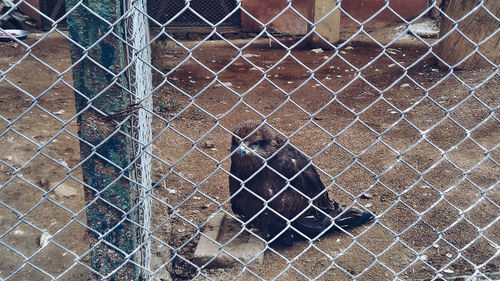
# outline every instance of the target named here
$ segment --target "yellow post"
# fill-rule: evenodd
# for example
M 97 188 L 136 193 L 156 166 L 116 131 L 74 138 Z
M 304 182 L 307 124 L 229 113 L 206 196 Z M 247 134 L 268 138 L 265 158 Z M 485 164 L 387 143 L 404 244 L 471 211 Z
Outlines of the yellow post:
M 334 44 L 338 42 L 340 37 L 340 10 L 335 7 L 340 6 L 340 2 L 337 4 L 336 1 L 330 0 L 314 0 L 313 21 L 315 28 L 316 34 L 313 34 L 311 44 L 315 47 L 319 47 L 328 48 L 329 46 L 326 42 L 317 35 L 318 34 L 329 42 L 329 43 Z

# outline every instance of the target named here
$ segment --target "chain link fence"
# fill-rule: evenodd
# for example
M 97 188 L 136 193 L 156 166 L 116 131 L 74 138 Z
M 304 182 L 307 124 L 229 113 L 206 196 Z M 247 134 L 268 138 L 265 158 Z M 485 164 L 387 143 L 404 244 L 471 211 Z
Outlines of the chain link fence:
M 227 26 L 238 26 L 240 22 L 240 16 L 238 11 L 236 10 L 237 2 L 228 0 L 220 1 L 195 0 L 189 2 L 189 9 L 185 1 L 178 0 L 176 1 L 149 1 L 148 6 L 149 15 L 156 21 L 163 24 L 169 22 L 168 26 L 183 27 L 209 27 L 210 25 Z
M 268 2 L 228 1 L 87 1 L 67 0 L 65 14 L 54 21 L 30 1 L 3 1 L 2 24 L 17 13 L 35 11 L 51 24 L 48 32 L 33 31 L 26 37 L 2 25 L 0 48 L 0 280 L 419 280 L 500 280 L 499 165 L 500 142 L 498 48 L 500 6 L 494 1 L 427 1 L 414 16 L 406 15 L 412 4 L 393 1 L 373 1 L 374 7 L 352 8 L 348 2 L 282 1 L 277 7 Z M 314 167 L 325 187 L 325 192 L 345 209 L 356 208 L 375 214 L 374 220 L 352 229 L 332 231 L 313 239 L 303 235 L 288 219 L 268 206 L 274 198 L 261 200 L 269 212 L 277 213 L 297 235 L 293 247 L 285 247 L 232 212 L 229 185 L 231 166 L 233 130 L 244 120 L 255 119 L 307 157 L 307 167 Z M 246 39 L 228 39 L 217 27 L 245 19 L 260 27 Z M 197 40 L 179 41 L 166 31 L 169 26 L 208 25 L 209 34 L 200 34 Z M 241 190 L 258 196 L 248 180 L 240 180 Z M 282 175 L 290 191 L 293 179 Z M 315 199 L 301 193 L 311 207 Z M 367 8 L 369 16 L 359 16 Z

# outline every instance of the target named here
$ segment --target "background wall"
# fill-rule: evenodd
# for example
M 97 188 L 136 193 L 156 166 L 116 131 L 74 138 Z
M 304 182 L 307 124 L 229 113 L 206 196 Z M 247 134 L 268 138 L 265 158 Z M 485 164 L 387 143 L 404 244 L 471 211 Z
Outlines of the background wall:
M 401 21 L 400 16 L 402 17 L 407 20 L 412 19 L 423 13 L 428 6 L 427 0 L 414 0 L 410 1 L 406 0 L 391 0 L 389 3 L 389 7 L 395 11 L 399 16 L 398 16 L 388 8 L 383 8 L 386 4 L 384 0 L 350 0 L 348 1 L 342 1 L 342 9 L 347 13 L 357 20 L 361 22 L 366 20 L 381 9 L 383 10 L 373 19 L 366 23 L 365 28 L 376 26 L 382 24 L 389 24 L 393 22 Z M 358 25 L 353 21 L 344 13 L 341 14 L 341 26 L 345 26 Z
M 283 0 L 245 0 L 241 3 L 246 13 L 242 11 L 241 16 L 241 27 L 242 31 L 251 32 L 259 32 L 263 26 L 253 19 L 247 14 L 249 13 L 260 21 L 265 23 L 280 13 L 287 6 L 287 2 Z M 307 31 L 307 22 L 296 13 L 290 9 L 289 9 L 268 25 L 269 31 L 292 34 L 305 34 Z M 313 2 L 312 0 L 294 0 L 292 3 L 292 7 L 302 14 L 305 17 L 309 19 L 312 18 Z
M 386 4 L 384 0 L 350 0 L 348 1 L 342 1 L 342 9 L 357 20 L 362 22 L 370 17 L 381 9 L 383 9 L 383 11 L 363 27 L 367 28 L 393 23 L 402 20 L 388 8 L 383 8 Z M 243 0 L 242 4 L 245 10 L 261 21 L 266 22 L 282 11 L 287 4 L 286 0 Z M 288 10 L 268 26 L 271 32 L 276 32 L 294 34 L 303 34 L 307 32 L 307 23 L 298 15 L 292 11 Z M 389 7 L 406 19 L 412 19 L 424 12 L 428 5 L 427 0 L 391 0 Z M 314 0 L 293 0 L 292 6 L 303 15 L 308 18 L 312 18 L 312 13 L 314 6 Z M 259 32 L 263 27 L 242 11 L 241 18 L 241 26 L 243 31 L 252 32 Z M 341 14 L 341 26 L 345 27 L 358 25 L 343 13 Z

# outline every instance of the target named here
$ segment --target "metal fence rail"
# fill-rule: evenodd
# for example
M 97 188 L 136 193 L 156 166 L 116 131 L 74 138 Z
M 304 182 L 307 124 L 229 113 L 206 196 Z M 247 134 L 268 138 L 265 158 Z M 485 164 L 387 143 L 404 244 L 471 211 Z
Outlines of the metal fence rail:
M 274 14 L 269 12 L 273 5 L 262 2 L 262 15 L 243 1 L 178 1 L 163 3 L 143 0 L 123 1 L 66 1 L 66 13 L 55 21 L 28 1 L 5 2 L 0 21 L 5 24 L 21 11 L 38 13 L 51 27 L 48 32 L 33 31 L 26 39 L 2 24 L 0 55 L 0 280 L 465 280 L 500 280 L 499 189 L 500 178 L 499 61 L 498 51 L 500 6 L 494 1 L 432 1 L 415 17 L 409 17 L 390 1 L 381 1 L 368 17 L 360 16 L 341 0 L 333 4 L 313 0 L 306 10 L 301 1 L 282 1 Z M 250 187 L 258 172 L 243 180 L 231 173 L 231 139 L 240 121 L 255 119 L 306 157 L 308 163 L 298 170 L 315 169 L 326 188 L 311 199 L 291 183 L 298 175 L 288 178 L 271 167 L 271 155 L 261 169 L 271 169 L 289 185 L 267 199 Z M 308 198 L 308 206 L 329 217 L 325 211 L 312 203 L 326 193 L 345 209 L 355 208 L 374 213 L 374 221 L 352 229 L 335 231 L 313 239 L 305 237 L 291 220 L 269 206 L 283 192 L 293 190 Z M 230 203 L 243 191 L 260 198 L 266 207 L 255 215 L 272 212 L 298 234 L 293 247 L 285 247 L 235 214 Z M 218 28 L 245 18 L 261 28 L 253 38 L 228 40 Z M 197 40 L 180 42 L 165 30 L 172 26 L 186 26 L 194 23 L 210 27 L 210 34 L 196 36 Z M 340 38 L 333 43 L 324 27 L 336 18 L 340 24 Z M 232 177 L 242 188 L 232 196 L 227 185 Z M 301 35 L 290 36 L 279 29 L 290 28 Z

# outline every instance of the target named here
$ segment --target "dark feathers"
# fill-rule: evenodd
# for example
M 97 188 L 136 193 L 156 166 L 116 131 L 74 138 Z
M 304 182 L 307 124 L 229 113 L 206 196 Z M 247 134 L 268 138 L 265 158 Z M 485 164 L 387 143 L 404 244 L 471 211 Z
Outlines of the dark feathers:
M 28 25 L 35 28 L 37 22 L 36 20 L 24 14 L 20 9 L 16 8 L 14 4 L 9 0 L 0 0 L 0 6 L 1 10 L 0 15 L 0 23 L 2 28 L 10 28 L 23 29 L 23 24 Z
M 273 130 L 257 121 L 252 120 L 241 123 L 234 131 L 232 142 L 231 173 L 229 185 L 231 196 L 231 204 L 233 212 L 251 225 L 268 232 L 271 238 L 280 235 L 277 239 L 280 243 L 289 246 L 293 245 L 294 232 L 287 227 L 287 221 L 291 221 L 293 227 L 309 237 L 314 238 L 328 230 L 335 229 L 330 218 L 335 218 L 335 225 L 344 228 L 360 225 L 373 218 L 372 214 L 353 209 L 343 212 L 337 203 L 330 199 L 326 189 L 316 170 L 306 156 L 278 137 Z

